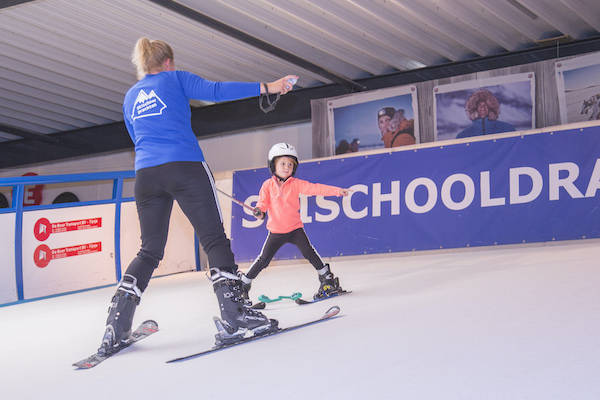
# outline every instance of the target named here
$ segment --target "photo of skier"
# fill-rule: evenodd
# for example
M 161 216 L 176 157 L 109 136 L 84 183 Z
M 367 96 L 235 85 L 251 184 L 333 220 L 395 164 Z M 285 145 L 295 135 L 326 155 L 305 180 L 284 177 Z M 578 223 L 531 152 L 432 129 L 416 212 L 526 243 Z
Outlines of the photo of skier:
M 535 84 L 533 73 L 525 73 L 485 79 L 468 81 L 434 87 L 434 126 L 435 140 L 446 140 L 514 131 L 531 129 L 535 128 Z
M 335 154 L 341 154 L 352 152 L 360 146 L 360 151 L 403 146 L 420 142 L 417 111 L 417 96 L 416 87 L 412 86 L 401 87 L 349 95 L 332 99 L 328 103 L 329 132 L 335 132 Z M 351 146 L 354 142 L 356 147 Z
M 561 120 L 562 123 L 569 123 L 596 120 L 600 119 L 600 53 L 594 53 L 592 54 L 557 62 L 555 65 Z
M 600 119 L 600 93 L 592 96 L 588 99 L 583 101 L 582 106 L 580 112 L 581 115 L 589 116 L 588 120 L 595 120 Z
M 471 95 L 467 101 L 465 106 L 465 110 L 469 118 L 472 122 L 472 125 L 466 128 L 457 135 L 457 138 L 461 138 L 513 131 L 516 129 L 511 124 L 498 120 L 500 112 L 500 104 L 497 98 L 488 89 L 480 89 Z

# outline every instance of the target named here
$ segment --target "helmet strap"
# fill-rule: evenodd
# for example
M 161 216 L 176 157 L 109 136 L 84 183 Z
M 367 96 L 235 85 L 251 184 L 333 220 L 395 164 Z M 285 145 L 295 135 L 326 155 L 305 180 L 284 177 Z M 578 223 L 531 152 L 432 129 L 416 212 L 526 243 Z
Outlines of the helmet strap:
M 277 181 L 283 182 L 287 181 L 292 175 L 291 175 L 286 178 L 285 179 L 280 177 L 275 173 L 273 175 L 279 180 Z

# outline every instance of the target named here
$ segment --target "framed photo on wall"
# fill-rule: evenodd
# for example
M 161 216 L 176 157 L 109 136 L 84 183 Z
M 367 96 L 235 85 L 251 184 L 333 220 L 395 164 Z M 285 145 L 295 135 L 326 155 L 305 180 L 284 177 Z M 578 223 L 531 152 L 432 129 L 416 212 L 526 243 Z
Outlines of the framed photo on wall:
M 433 88 L 434 137 L 436 141 L 531 129 L 535 128 L 535 77 L 533 72 L 465 81 L 437 86 Z
M 420 143 L 417 108 L 417 90 L 415 86 L 403 86 L 349 95 L 328 100 L 327 105 L 329 131 L 335 139 L 335 154 L 343 154 L 352 152 L 409 145 Z
M 600 52 L 591 54 L 562 61 L 555 62 L 555 71 L 558 91 L 559 105 L 561 120 L 562 124 L 577 122 L 595 120 L 600 119 Z

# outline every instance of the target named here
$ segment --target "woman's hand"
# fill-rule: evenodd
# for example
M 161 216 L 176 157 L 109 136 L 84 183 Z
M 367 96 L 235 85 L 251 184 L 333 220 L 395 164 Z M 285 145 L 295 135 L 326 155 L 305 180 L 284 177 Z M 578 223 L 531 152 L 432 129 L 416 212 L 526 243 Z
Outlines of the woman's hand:
M 295 84 L 299 78 L 297 75 L 288 75 L 275 81 L 267 83 L 268 87 L 268 92 L 271 94 L 275 94 L 279 93 L 283 95 L 292 90 Z M 265 94 L 265 93 L 263 88 L 261 84 L 261 94 Z

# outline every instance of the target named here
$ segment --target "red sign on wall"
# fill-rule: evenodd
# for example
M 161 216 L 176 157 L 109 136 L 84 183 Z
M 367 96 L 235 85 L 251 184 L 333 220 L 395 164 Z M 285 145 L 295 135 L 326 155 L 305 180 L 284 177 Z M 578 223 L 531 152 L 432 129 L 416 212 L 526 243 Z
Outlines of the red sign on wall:
M 25 188 L 23 202 L 23 206 L 27 206 L 40 205 L 43 199 L 42 197 L 44 186 L 43 184 L 36 184 L 38 185 L 26 186 Z M 22 175 L 24 176 L 35 176 L 39 175 L 33 172 L 29 172 Z
M 51 223 L 47 218 L 39 218 L 34 225 L 34 236 L 39 241 L 45 241 L 52 233 L 59 233 L 77 230 L 81 230 L 99 228 L 102 226 L 102 218 L 92 218 L 79 220 Z
M 50 249 L 48 245 L 42 244 L 37 247 L 34 252 L 34 264 L 40 268 L 44 268 L 53 260 L 67 257 L 83 255 L 102 251 L 102 246 L 101 242 L 90 243 L 60 248 Z

